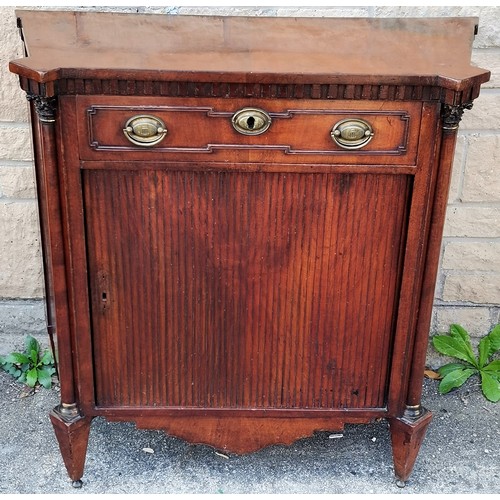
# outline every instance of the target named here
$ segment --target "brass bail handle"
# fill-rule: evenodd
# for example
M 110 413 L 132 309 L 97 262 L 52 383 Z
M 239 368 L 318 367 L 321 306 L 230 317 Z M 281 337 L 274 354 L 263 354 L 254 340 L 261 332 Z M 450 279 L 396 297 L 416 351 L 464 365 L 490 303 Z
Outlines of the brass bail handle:
M 137 115 L 130 118 L 126 123 L 123 132 L 129 141 L 136 145 L 149 147 L 157 144 L 163 140 L 167 133 L 167 129 L 163 121 L 157 117 L 150 115 Z
M 344 119 L 335 124 L 331 132 L 331 137 L 336 144 L 342 148 L 347 149 L 359 149 L 363 147 L 373 138 L 374 134 L 372 127 L 367 121 L 360 119 Z

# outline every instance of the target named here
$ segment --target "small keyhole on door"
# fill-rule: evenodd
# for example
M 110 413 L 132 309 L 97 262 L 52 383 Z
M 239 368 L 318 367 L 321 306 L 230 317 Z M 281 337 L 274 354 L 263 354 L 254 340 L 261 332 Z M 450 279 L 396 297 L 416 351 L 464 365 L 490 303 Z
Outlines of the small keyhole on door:
M 252 130 L 254 128 L 255 124 L 255 118 L 251 116 L 247 118 L 247 125 L 248 129 Z
M 108 293 L 104 292 L 102 294 L 102 301 L 105 302 L 107 301 L 107 294 Z

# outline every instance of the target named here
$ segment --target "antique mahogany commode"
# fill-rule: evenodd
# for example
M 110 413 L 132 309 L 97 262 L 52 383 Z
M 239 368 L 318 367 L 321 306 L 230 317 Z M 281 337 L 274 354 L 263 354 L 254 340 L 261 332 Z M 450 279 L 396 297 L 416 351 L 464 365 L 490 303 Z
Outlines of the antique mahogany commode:
M 367 423 L 381 417 L 389 420 L 396 476 L 401 483 L 408 479 L 431 416 L 421 405 L 421 389 L 446 202 L 458 124 L 465 108 L 470 108 L 489 72 L 469 65 L 477 18 L 407 19 L 356 19 L 208 17 L 75 12 L 17 11 L 27 56 L 10 63 L 31 103 L 36 170 L 45 270 L 49 332 L 57 352 L 62 403 L 50 413 L 67 470 L 76 487 L 81 485 L 90 424 L 94 416 L 128 422 L 235 453 L 247 453 L 275 443 L 289 444 L 318 430 L 341 430 L 346 423 Z

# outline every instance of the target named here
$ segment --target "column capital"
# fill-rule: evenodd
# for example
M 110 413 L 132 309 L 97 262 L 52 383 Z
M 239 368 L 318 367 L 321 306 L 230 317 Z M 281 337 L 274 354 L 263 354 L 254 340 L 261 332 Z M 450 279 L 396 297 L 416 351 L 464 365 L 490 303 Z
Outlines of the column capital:
M 443 129 L 448 130 L 454 130 L 458 129 L 463 114 L 466 109 L 469 110 L 472 108 L 473 104 L 472 102 L 468 102 L 458 105 L 444 104 L 442 109 Z
M 46 97 L 27 92 L 26 96 L 29 101 L 34 103 L 35 110 L 39 117 L 40 121 L 50 123 L 55 122 L 57 105 L 57 97 Z

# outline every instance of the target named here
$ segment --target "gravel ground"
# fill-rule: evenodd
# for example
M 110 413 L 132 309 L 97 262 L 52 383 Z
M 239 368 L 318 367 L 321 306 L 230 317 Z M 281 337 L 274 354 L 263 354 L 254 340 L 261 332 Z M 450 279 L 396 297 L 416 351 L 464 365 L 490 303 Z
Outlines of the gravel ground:
M 411 477 L 405 489 L 395 486 L 388 424 L 383 420 L 369 425 L 346 425 L 342 437 L 332 438 L 330 433 L 321 432 L 288 446 L 273 446 L 246 456 L 221 456 L 208 446 L 192 445 L 158 431 L 137 430 L 131 423 L 110 423 L 99 417 L 92 422 L 83 489 L 74 489 L 69 482 L 48 417 L 48 411 L 59 402 L 57 389 L 45 390 L 26 396 L 21 388 L 6 373 L 0 372 L 0 493 L 46 494 L 147 493 L 254 493 L 307 493 L 311 494 L 332 493 L 420 494 L 445 493 L 500 493 L 500 404 L 489 403 L 482 395 L 476 381 L 470 381 L 462 388 L 447 395 L 437 394 L 437 381 L 425 380 L 423 403 L 434 415 Z

